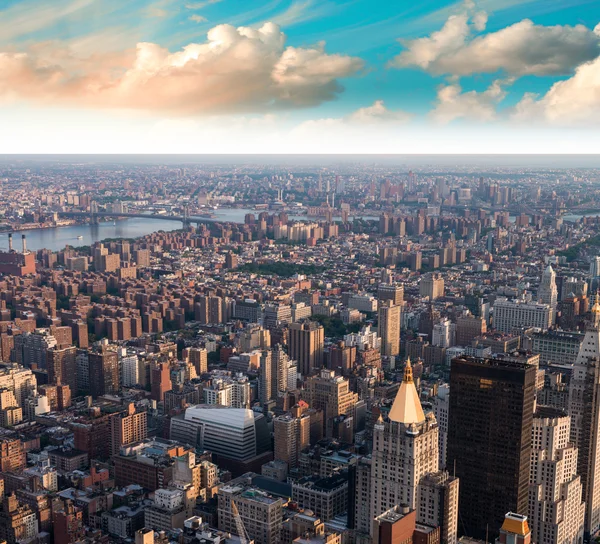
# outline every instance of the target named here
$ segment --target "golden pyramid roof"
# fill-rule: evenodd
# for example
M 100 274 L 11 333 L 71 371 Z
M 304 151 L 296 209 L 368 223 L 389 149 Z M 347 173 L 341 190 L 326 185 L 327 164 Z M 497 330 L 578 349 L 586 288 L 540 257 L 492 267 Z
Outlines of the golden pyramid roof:
M 425 421 L 425 417 L 413 379 L 412 368 L 409 357 L 406 363 L 403 381 L 398 391 L 388 417 L 392 421 L 407 425 L 417 423 L 421 423 Z

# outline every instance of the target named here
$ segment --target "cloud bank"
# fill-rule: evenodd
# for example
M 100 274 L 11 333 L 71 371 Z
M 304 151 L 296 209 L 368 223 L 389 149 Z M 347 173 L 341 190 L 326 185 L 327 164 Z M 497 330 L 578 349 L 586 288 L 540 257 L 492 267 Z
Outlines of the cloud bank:
M 53 42 L 38 45 L 23 52 L 0 51 L 0 100 L 27 100 L 49 105 L 145 110 L 175 115 L 212 114 L 235 112 L 259 112 L 275 109 L 309 107 L 334 99 L 343 89 L 338 79 L 354 75 L 364 66 L 361 59 L 344 55 L 326 53 L 323 43 L 308 47 L 285 46 L 286 37 L 277 24 L 266 23 L 258 29 L 219 24 L 210 30 L 204 43 L 190 43 L 175 54 L 155 43 L 138 43 L 135 50 L 108 57 L 100 55 L 80 58 L 64 44 Z
M 390 66 L 398 68 L 417 67 L 436 75 L 450 74 L 461 76 L 502 71 L 515 76 L 532 75 L 553 75 L 570 74 L 576 66 L 596 58 L 600 53 L 600 26 L 593 31 L 582 25 L 571 26 L 567 25 L 543 26 L 534 24 L 531 20 L 525 19 L 500 30 L 482 35 L 476 35 L 485 29 L 487 18 L 486 13 L 480 12 L 471 16 L 466 13 L 450 16 L 442 28 L 428 36 L 411 40 L 399 40 L 406 49 L 391 60 Z

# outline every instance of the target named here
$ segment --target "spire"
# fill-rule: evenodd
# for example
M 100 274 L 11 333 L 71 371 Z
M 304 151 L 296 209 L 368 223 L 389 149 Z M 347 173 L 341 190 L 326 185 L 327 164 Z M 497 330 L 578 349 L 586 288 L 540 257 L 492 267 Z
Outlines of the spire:
M 404 377 L 396 396 L 388 417 L 392 421 L 407 425 L 421 423 L 426 420 L 413 379 L 412 368 L 409 358 L 407 360 L 404 372 Z
M 403 383 L 414 383 L 413 378 L 412 365 L 411 367 L 410 357 L 408 357 L 406 361 L 406 363 L 404 371 Z

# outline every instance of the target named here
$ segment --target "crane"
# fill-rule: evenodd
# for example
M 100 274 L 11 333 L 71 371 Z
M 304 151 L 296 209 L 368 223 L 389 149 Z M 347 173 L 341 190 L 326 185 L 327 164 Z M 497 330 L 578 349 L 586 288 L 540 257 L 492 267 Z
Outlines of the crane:
M 240 544 L 254 544 L 254 541 L 250 539 L 248 534 L 245 528 L 240 515 L 237 507 L 234 501 L 232 499 L 231 504 L 231 508 L 233 516 L 235 521 L 238 534 L 240 540 Z

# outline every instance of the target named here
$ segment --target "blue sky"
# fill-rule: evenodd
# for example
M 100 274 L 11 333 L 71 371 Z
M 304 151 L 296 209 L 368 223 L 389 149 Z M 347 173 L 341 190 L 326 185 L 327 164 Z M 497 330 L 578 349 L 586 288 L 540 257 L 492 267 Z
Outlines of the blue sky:
M 232 152 L 350 152 L 483 153 L 496 152 L 596 152 L 600 139 L 596 125 L 600 126 L 600 11 L 598 0 L 422 0 L 418 2 L 401 0 L 4 0 L 0 12 L 0 153 L 109 152 Z

